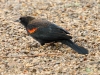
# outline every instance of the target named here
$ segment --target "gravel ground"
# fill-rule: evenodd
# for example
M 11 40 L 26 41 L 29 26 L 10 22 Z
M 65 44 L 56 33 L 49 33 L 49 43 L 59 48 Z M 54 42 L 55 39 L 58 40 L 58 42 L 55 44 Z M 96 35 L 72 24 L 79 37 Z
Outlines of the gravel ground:
M 100 0 L 0 0 L 0 49 L 0 75 L 100 75 Z M 29 15 L 33 16 L 37 18 L 44 18 L 66 29 L 70 32 L 73 37 L 73 41 L 77 43 L 77 44 L 86 48 L 90 51 L 88 55 L 81 55 L 75 52 L 70 48 L 67 46 L 63 45 L 60 43 L 55 43 L 55 46 L 47 44 L 43 46 L 40 46 L 40 44 L 27 34 L 25 28 L 20 24 L 13 21 L 17 20 L 20 16 L 26 16 L 24 15 Z

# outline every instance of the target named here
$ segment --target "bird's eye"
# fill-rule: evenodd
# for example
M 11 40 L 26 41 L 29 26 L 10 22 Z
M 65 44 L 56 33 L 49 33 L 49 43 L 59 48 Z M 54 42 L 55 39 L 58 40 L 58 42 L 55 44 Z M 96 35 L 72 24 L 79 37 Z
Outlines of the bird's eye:
M 25 18 L 21 17 L 20 20 L 21 21 L 23 21 L 21 22 L 25 21 Z
M 22 18 L 19 19 L 22 20 Z

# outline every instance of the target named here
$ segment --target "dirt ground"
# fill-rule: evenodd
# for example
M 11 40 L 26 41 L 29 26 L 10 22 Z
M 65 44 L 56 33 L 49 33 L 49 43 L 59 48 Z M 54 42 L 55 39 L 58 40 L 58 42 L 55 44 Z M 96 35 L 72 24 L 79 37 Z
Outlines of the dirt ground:
M 0 0 L 0 75 L 100 75 L 100 0 Z M 77 53 L 67 46 L 60 43 L 53 43 L 56 45 L 54 46 L 46 44 L 44 46 L 40 46 L 38 42 L 28 35 L 25 29 L 20 23 L 14 22 L 16 20 L 21 16 L 27 16 L 25 15 L 35 16 L 33 17 L 40 18 L 44 18 L 56 24 L 61 27 L 68 30 L 73 37 L 73 41 L 79 45 L 84 47 L 89 50 L 89 54 L 85 55 L 82 55 Z

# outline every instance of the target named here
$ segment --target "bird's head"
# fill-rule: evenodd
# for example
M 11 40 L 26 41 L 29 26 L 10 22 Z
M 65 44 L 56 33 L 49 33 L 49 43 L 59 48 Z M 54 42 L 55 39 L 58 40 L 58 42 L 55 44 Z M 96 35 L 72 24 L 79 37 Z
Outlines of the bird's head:
M 17 19 L 16 22 L 19 22 L 26 27 L 27 27 L 28 24 L 34 19 L 36 18 L 29 16 L 23 16 L 25 17 L 20 17 L 18 21 Z

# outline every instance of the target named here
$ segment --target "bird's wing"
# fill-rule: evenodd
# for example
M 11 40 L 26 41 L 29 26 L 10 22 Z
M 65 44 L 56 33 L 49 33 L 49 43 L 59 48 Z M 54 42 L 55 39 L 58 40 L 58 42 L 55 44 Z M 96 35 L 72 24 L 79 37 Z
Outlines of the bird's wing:
M 52 24 L 53 28 L 57 28 L 61 31 L 67 33 L 65 34 L 70 34 L 68 31 L 54 24 Z
M 37 21 L 33 20 L 35 21 L 33 22 L 27 26 L 27 29 L 31 30 L 33 30 L 29 32 L 31 32 L 32 34 L 32 35 L 34 34 L 34 37 L 39 38 L 41 38 L 43 40 L 60 40 L 67 39 L 71 39 L 72 37 L 66 34 L 69 34 L 69 32 L 58 26 L 48 21 L 44 20 L 35 20 Z M 32 31 L 34 32 L 33 33 L 32 32 Z M 36 28 L 37 28 L 37 29 L 36 30 Z M 35 34 L 36 34 L 36 35 L 35 36 Z

